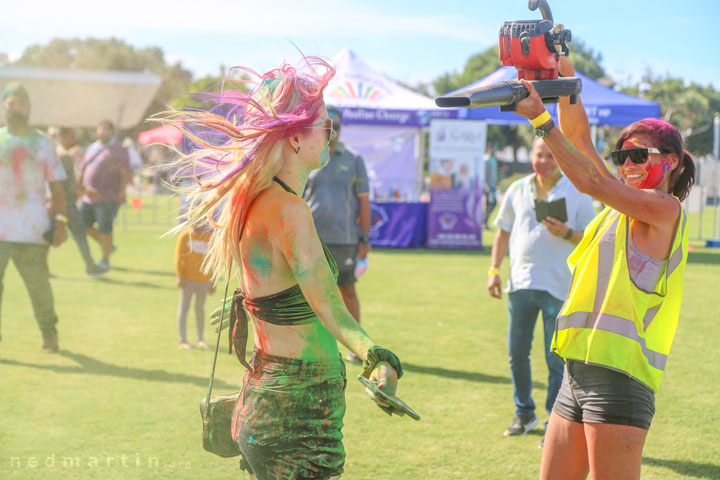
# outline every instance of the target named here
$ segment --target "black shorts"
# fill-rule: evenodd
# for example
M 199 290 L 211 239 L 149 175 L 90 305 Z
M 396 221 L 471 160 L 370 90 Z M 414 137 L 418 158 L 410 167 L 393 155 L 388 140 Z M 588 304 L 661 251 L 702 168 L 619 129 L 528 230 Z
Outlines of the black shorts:
M 649 429 L 655 410 L 655 398 L 653 390 L 641 382 L 623 373 L 605 367 L 587 364 L 583 362 L 567 359 L 561 387 L 553 407 L 553 412 L 571 421 L 582 423 L 599 423 L 623 425 Z
M 329 244 L 328 247 L 337 265 L 339 272 L 337 283 L 340 286 L 350 285 L 356 283 L 356 278 L 354 272 L 357 260 L 357 253 L 358 245 L 347 245 Z
M 113 223 L 118 212 L 120 204 L 116 202 L 101 202 L 90 204 L 83 202 L 80 207 L 79 212 L 80 217 L 85 224 L 86 228 L 90 228 L 97 224 L 97 231 L 104 234 L 111 234 L 113 230 Z
M 272 356 L 256 351 L 250 363 L 254 371 L 246 373 L 243 383 L 243 389 L 238 399 L 233 416 L 233 436 L 243 456 L 241 467 L 255 474 L 259 480 L 270 479 L 326 479 L 343 473 L 345 454 L 341 432 L 345 410 L 345 366 L 341 358 L 329 363 L 311 362 L 296 359 Z

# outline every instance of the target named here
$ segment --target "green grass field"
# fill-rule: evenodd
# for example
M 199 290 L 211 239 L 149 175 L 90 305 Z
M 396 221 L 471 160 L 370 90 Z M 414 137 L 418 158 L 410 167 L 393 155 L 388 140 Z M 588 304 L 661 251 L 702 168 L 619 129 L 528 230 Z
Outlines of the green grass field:
M 177 297 L 172 262 L 174 238 L 159 238 L 165 227 L 139 226 L 119 228 L 112 272 L 103 279 L 86 279 L 73 241 L 51 251 L 50 267 L 57 276 L 52 282 L 59 322 L 61 353 L 47 356 L 40 351 L 40 334 L 31 312 L 29 300 L 15 268 L 9 267 L 4 278 L 2 337 L 0 345 L 0 479 L 213 479 L 248 478 L 237 470 L 237 459 L 221 459 L 202 451 L 199 403 L 206 391 L 212 356 L 211 352 L 178 350 L 175 323 Z M 376 341 L 397 351 L 407 370 L 398 393 L 423 416 L 421 422 L 387 416 L 371 403 L 354 377 L 359 368 L 348 365 L 347 413 L 345 419 L 346 479 L 532 479 L 538 476 L 541 452 L 538 448 L 541 428 L 519 438 L 502 437 L 514 411 L 507 355 L 505 302 L 489 298 L 485 286 L 490 252 L 373 250 L 369 272 L 359 284 L 364 326 Z M 644 452 L 642 479 L 720 479 L 720 379 L 719 316 L 716 302 L 720 275 L 720 251 L 701 248 L 697 242 L 687 264 L 683 310 L 673 350 L 657 400 L 657 411 Z M 237 391 L 244 371 L 234 358 L 224 353 L 218 364 L 217 392 Z M 532 355 L 535 402 L 542 406 L 547 377 L 538 330 Z M 195 340 L 192 317 L 188 337 Z M 216 293 L 209 304 L 217 304 L 220 294 Z M 493 231 L 484 238 L 488 246 Z M 507 275 L 507 260 L 501 273 Z

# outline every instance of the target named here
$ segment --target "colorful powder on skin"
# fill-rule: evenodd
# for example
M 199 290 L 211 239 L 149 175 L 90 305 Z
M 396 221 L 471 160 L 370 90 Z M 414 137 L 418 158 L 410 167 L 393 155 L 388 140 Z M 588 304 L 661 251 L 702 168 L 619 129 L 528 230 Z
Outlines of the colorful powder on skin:
M 327 142 L 321 154 L 320 167 L 324 167 L 328 162 L 329 158 L 329 142 Z
M 17 184 L 22 184 L 24 183 L 22 167 L 27 157 L 27 149 L 23 146 L 12 149 L 11 153 L 12 167 L 14 177 Z
M 245 260 L 249 266 L 248 273 L 256 284 L 260 283 L 259 277 L 268 277 L 273 268 L 272 259 L 269 254 L 260 247 L 260 242 L 254 241 L 250 250 Z M 263 243 L 267 243 L 267 239 Z

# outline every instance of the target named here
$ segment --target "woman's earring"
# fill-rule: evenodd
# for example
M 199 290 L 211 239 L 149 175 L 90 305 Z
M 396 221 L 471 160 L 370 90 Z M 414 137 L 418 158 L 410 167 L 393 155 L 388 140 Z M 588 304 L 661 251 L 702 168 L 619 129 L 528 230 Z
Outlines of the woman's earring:
M 294 149 L 295 153 L 298 154 L 300 150 L 300 146 L 298 144 L 297 148 Z

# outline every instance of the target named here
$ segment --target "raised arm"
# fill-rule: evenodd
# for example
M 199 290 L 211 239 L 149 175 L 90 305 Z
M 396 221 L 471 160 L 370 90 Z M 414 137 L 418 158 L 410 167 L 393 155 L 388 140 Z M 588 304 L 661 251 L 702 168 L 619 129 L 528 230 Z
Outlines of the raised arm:
M 607 169 L 600 170 L 596 164 L 573 145 L 558 128 L 553 128 L 543 140 L 550 150 L 563 172 L 578 190 L 623 213 L 646 224 L 666 230 L 674 227 L 680 211 L 677 200 L 665 193 L 654 190 L 637 189 L 624 184 L 612 176 L 607 175 Z M 530 92 L 530 96 L 518 103 L 517 113 L 529 119 L 537 118 L 545 108 L 532 83 L 522 80 L 523 84 Z M 670 216 L 668 212 L 676 212 Z
M 569 97 L 560 97 L 560 101 L 558 107 L 558 117 L 560 129 L 567 140 L 593 163 L 601 175 L 610 178 L 615 178 L 607 168 L 601 156 L 597 151 L 592 141 L 588 119 L 587 115 L 582 103 L 580 96 L 578 96 L 576 104 L 570 104 Z M 566 77 L 575 76 L 574 66 L 568 57 L 564 56 L 560 58 L 559 73 Z

